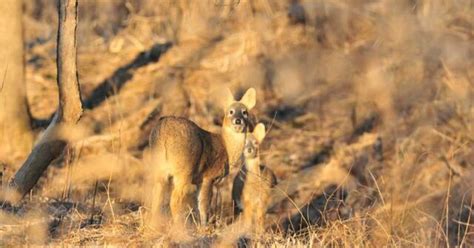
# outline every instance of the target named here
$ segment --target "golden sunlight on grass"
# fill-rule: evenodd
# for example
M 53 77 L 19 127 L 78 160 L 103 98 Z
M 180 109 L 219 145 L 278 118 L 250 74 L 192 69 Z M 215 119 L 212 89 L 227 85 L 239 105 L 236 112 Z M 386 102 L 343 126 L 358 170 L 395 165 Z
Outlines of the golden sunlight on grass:
M 78 39 L 78 74 L 85 111 L 78 126 L 60 128 L 56 135 L 70 143 L 61 156 L 53 161 L 33 190 L 18 205 L 2 204 L 0 214 L 0 246 L 41 246 L 278 247 L 474 247 L 474 8 L 471 0 L 347 0 L 343 1 L 303 0 L 205 0 L 201 1 L 171 0 L 117 0 L 87 1 L 79 0 Z M 275 172 L 279 184 L 273 189 L 265 223 L 266 232 L 258 236 L 233 215 L 231 188 L 236 170 L 213 188 L 212 215 L 209 226 L 172 224 L 169 217 L 150 214 L 153 167 L 163 162 L 150 160 L 148 148 L 152 131 L 162 116 L 175 115 L 187 117 L 207 131 L 219 131 L 222 124 L 221 94 L 217 93 L 221 87 L 229 87 L 239 99 L 250 86 L 257 90 L 257 102 L 251 118 L 264 123 L 268 132 L 260 148 L 261 161 Z M 27 97 L 36 139 L 46 132 L 45 128 L 58 105 L 55 59 L 57 19 L 55 0 L 24 1 L 24 24 Z M 16 158 L 14 162 L 0 163 L 2 186 L 6 187 L 12 175 L 26 158 Z

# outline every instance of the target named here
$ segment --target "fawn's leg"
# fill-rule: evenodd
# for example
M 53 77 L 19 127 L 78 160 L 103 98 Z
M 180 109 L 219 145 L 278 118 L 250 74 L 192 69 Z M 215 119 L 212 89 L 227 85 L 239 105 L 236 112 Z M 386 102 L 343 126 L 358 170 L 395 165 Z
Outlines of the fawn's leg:
M 202 183 L 200 188 L 198 202 L 199 200 L 199 209 L 201 225 L 207 225 L 208 220 L 210 213 L 210 205 L 212 197 L 212 192 L 213 180 L 211 179 L 204 179 Z
M 262 204 L 262 206 L 258 206 L 260 207 L 256 209 L 255 216 L 255 220 L 256 224 L 255 229 L 256 227 L 256 232 L 260 234 L 264 232 L 265 228 L 265 220 L 266 206 Z
M 244 204 L 243 215 L 243 222 L 245 226 L 250 228 L 252 227 L 254 223 L 253 224 L 254 215 L 253 210 L 249 204 Z M 244 203 L 246 203 L 245 201 Z

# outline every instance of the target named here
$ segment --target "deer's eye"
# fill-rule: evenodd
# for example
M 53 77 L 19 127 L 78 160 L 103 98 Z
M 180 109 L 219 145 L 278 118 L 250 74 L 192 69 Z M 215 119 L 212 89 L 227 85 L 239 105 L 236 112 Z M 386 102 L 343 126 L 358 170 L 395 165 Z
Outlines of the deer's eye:
M 234 114 L 234 110 L 232 108 L 229 112 L 230 115 L 233 115 Z
M 246 111 L 245 108 L 242 112 L 243 115 L 246 116 L 248 115 L 247 109 Z

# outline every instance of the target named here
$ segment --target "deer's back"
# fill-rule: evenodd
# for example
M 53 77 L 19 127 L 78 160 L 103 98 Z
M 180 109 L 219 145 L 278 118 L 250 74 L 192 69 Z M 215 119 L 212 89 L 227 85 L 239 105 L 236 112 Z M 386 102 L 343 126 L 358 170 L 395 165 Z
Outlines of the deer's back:
M 179 117 L 174 117 L 170 116 L 161 118 L 157 126 L 151 143 L 155 151 L 160 154 L 160 159 L 165 161 L 165 166 L 170 166 L 169 170 L 171 174 L 178 174 L 191 175 L 198 178 L 197 180 L 211 171 L 219 159 L 225 160 L 223 146 L 220 141 L 220 137 L 201 128 L 191 121 L 185 118 Z
M 259 168 L 259 173 L 257 174 L 250 171 L 247 172 L 248 175 L 245 176 L 245 184 L 256 184 L 263 190 L 268 190 L 268 191 L 272 188 L 277 184 L 277 180 L 275 175 L 273 171 L 271 169 L 264 165 L 260 165 Z
M 267 166 L 261 165 L 260 168 L 261 172 L 261 176 L 262 178 L 268 186 L 269 188 L 273 188 L 277 183 L 277 179 L 273 171 L 269 168 Z

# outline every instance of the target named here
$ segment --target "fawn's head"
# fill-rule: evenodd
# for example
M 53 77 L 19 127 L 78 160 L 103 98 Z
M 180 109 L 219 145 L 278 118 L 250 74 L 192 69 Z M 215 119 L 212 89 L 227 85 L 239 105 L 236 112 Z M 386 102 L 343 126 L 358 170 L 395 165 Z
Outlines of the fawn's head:
M 249 88 L 246 92 L 240 101 L 236 101 L 233 96 L 229 89 L 226 91 L 225 102 L 225 114 L 223 122 L 223 127 L 231 130 L 236 133 L 245 133 L 250 125 L 250 119 L 249 111 L 255 106 L 256 102 L 256 92 L 254 88 Z
M 252 133 L 248 133 L 247 136 L 245 143 L 244 150 L 243 154 L 246 159 L 253 159 L 258 157 L 259 153 L 259 146 L 263 140 L 266 134 L 265 129 L 265 127 L 263 123 L 258 123 L 260 124 L 257 124 Z

